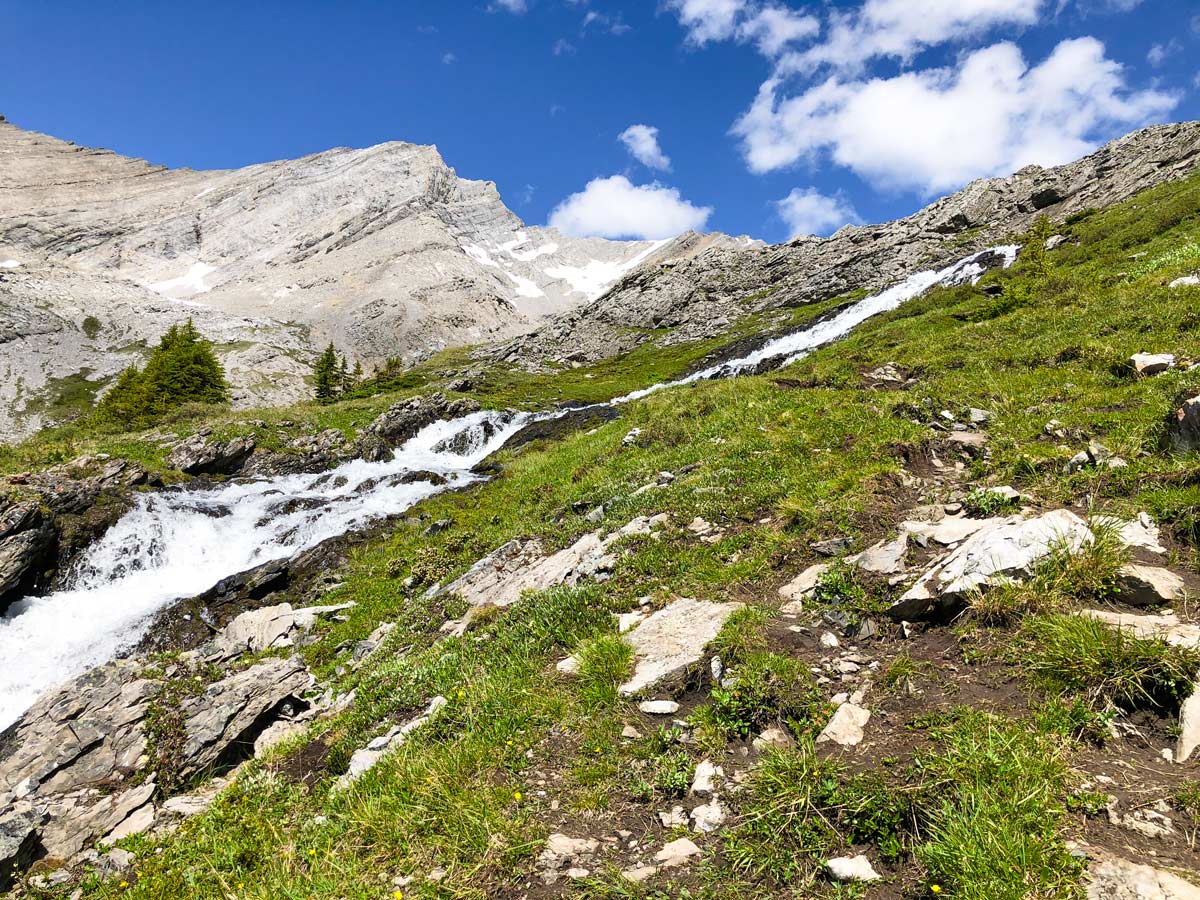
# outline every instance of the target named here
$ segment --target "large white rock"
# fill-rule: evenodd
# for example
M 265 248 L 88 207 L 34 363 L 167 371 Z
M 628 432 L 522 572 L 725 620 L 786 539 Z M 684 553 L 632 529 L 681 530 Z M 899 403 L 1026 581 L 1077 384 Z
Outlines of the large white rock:
M 1102 851 L 1092 851 L 1088 871 L 1087 900 L 1200 900 L 1200 887 L 1173 874 L 1153 867 L 1132 862 Z
M 655 855 L 655 859 L 661 868 L 675 868 L 703 855 L 701 849 L 689 839 L 681 838 L 667 844 Z
M 717 635 L 730 616 L 745 605 L 740 603 L 718 604 L 682 598 L 651 615 L 626 636 L 635 651 L 635 667 L 633 675 L 619 689 L 622 696 L 630 696 L 654 687 L 670 678 L 681 674 L 701 660 L 706 647 Z
M 1129 359 L 1136 375 L 1140 377 L 1149 377 L 1169 370 L 1175 366 L 1176 360 L 1175 354 L 1165 353 L 1154 354 L 1144 353 L 1136 353 Z
M 1134 606 L 1153 606 L 1173 603 L 1184 598 L 1186 594 L 1186 587 L 1183 579 L 1170 570 L 1158 567 L 1130 564 L 1122 567 L 1118 575 L 1117 587 L 1119 600 Z
M 779 594 L 785 601 L 794 602 L 809 599 L 822 576 L 831 568 L 831 564 L 825 563 L 811 566 L 790 582 L 782 586 L 779 590 Z
M 847 559 L 861 570 L 879 575 L 892 575 L 903 571 L 908 539 L 908 533 L 902 532 L 900 536 L 890 541 L 882 541 L 869 548 L 862 553 Z
M 231 621 L 214 641 L 215 650 L 225 659 L 248 652 L 255 653 L 270 649 L 292 646 L 297 635 L 311 629 L 318 617 L 331 615 L 353 607 L 354 603 L 293 609 L 290 604 L 285 603 L 242 613 Z

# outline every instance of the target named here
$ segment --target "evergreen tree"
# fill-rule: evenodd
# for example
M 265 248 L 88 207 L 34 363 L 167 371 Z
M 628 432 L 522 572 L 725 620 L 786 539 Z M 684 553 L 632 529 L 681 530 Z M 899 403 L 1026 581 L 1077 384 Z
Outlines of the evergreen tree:
M 349 385 L 349 372 L 344 354 L 339 357 L 338 372 L 338 389 L 339 395 L 343 395 L 347 392 Z
M 340 383 L 336 350 L 331 342 L 318 359 L 314 368 L 315 398 L 322 403 L 331 403 L 336 399 L 340 388 Z
M 171 327 L 162 337 L 143 370 L 132 367 L 125 370 L 97 408 L 97 418 L 128 427 L 153 420 L 187 403 L 226 403 L 229 398 L 223 369 L 213 350 L 211 343 L 202 337 L 190 319 L 185 325 Z

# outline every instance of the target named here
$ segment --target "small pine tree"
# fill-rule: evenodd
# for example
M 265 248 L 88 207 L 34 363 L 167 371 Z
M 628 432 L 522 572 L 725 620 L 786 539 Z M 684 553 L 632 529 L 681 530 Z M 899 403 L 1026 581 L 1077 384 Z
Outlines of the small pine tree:
M 1023 241 L 1021 258 L 1027 268 L 1034 274 L 1043 279 L 1049 277 L 1053 271 L 1053 260 L 1051 254 L 1047 249 L 1047 243 L 1057 232 L 1048 216 L 1042 214 L 1035 219 Z
M 314 368 L 315 398 L 322 403 L 331 403 L 336 400 L 340 388 L 339 367 L 337 355 L 332 341 L 318 359 Z
M 103 398 L 96 411 L 97 419 L 128 427 L 149 422 L 187 403 L 226 403 L 229 397 L 223 369 L 213 350 L 212 344 L 202 337 L 190 319 L 185 325 L 171 327 L 162 337 L 143 370 L 131 367 L 122 372 L 113 388 Z
M 339 358 L 338 369 L 338 391 L 339 395 L 344 395 L 348 389 L 350 375 L 345 356 L 343 353 Z

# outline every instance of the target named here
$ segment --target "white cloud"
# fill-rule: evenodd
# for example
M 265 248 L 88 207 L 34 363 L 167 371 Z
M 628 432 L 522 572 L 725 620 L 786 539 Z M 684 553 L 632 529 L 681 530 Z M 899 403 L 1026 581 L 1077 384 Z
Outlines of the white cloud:
M 801 14 L 785 7 L 769 6 L 758 10 L 740 23 L 736 33 L 739 40 L 754 42 L 762 54 L 770 58 L 777 56 L 785 50 L 790 43 L 815 36 L 820 30 L 819 20 L 812 16 Z
M 861 219 L 851 205 L 840 196 L 828 196 L 811 187 L 806 189 L 795 188 L 785 199 L 775 202 L 780 216 L 787 224 L 792 238 L 804 235 L 826 235 L 846 224 L 859 223 Z
M 637 123 L 631 126 L 621 133 L 618 138 L 633 157 L 649 168 L 665 171 L 671 171 L 671 160 L 662 150 L 658 142 L 659 128 Z
M 611 16 L 590 9 L 585 16 L 582 23 L 581 30 L 586 32 L 591 25 L 618 36 L 623 35 L 631 31 L 632 27 L 625 23 L 621 13 Z
M 447 52 L 443 54 L 441 62 L 445 65 L 451 65 L 458 61 L 457 55 L 452 52 Z
M 1182 44 L 1176 39 L 1173 38 L 1165 43 L 1158 43 L 1153 45 L 1147 55 L 1147 59 L 1150 64 L 1155 67 L 1160 67 L 1171 56 L 1183 49 Z
M 1130 127 L 1143 124 L 1172 109 L 1180 98 L 1166 92 L 1129 90 L 1121 65 L 1107 58 L 1103 44 L 1090 37 L 1061 42 L 1046 60 L 1031 69 L 1017 46 L 1003 42 L 968 54 L 956 67 L 903 73 L 891 78 L 844 80 L 835 75 L 795 96 L 785 96 L 784 83 L 776 77 L 763 84 L 753 105 L 734 126 L 751 171 L 767 173 L 828 152 L 834 161 L 878 185 L 934 192 L 957 187 L 976 177 L 1008 173 L 1030 163 L 1055 166 L 1090 152 L 1099 133 L 1113 126 Z
M 1034 25 L 1046 0 L 867 0 L 857 11 L 845 13 L 832 12 L 827 35 L 823 42 L 808 49 L 790 54 L 781 62 L 781 73 L 811 72 L 822 66 L 853 71 L 861 69 L 866 62 L 882 57 L 910 60 L 922 49 L 951 41 L 958 41 L 977 36 L 1000 25 Z
M 610 238 L 666 239 L 687 231 L 703 229 L 712 213 L 710 207 L 698 207 L 683 199 L 677 189 L 657 184 L 636 186 L 622 175 L 591 180 L 582 192 L 571 195 L 554 209 L 549 218 L 549 225 L 568 235 L 581 237 L 590 236 Z
M 681 23 L 688 32 L 688 41 L 697 47 L 710 42 L 726 40 L 734 36 L 739 18 L 747 8 L 747 0 L 667 0 L 666 7 L 675 11 Z
M 501 10 L 516 14 L 523 14 L 528 11 L 528 7 L 527 0 L 493 0 L 493 2 L 488 9 L 492 11 Z
M 572 55 L 577 52 L 577 48 L 564 38 L 559 38 L 552 47 L 552 51 L 555 56 Z

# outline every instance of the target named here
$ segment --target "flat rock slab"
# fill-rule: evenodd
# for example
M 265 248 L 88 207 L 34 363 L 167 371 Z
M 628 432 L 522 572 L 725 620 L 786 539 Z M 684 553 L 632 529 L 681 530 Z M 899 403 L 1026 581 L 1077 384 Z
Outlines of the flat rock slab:
M 832 878 L 837 881 L 844 882 L 871 882 L 880 880 L 881 876 L 876 871 L 865 854 L 853 857 L 839 857 L 828 860 L 826 864 Z
M 649 616 L 626 636 L 635 651 L 635 669 L 631 678 L 620 687 L 621 696 L 630 696 L 652 688 L 695 665 L 702 659 L 706 646 L 714 639 L 731 615 L 745 606 L 740 603 L 717 604 L 689 599 L 679 599 Z
M 297 635 L 312 628 L 318 617 L 334 614 L 353 607 L 354 603 L 294 609 L 289 602 L 242 613 L 230 622 L 214 642 L 215 652 L 223 658 L 232 658 L 247 652 L 255 653 L 274 648 L 292 647 Z
M 1180 717 L 1180 732 L 1173 758 L 1176 763 L 1183 763 L 1189 759 L 1200 744 L 1200 685 L 1195 685 L 1190 695 L 1181 706 Z
M 1083 616 L 1097 620 L 1143 639 L 1159 639 L 1169 644 L 1187 649 L 1195 649 L 1200 647 L 1200 626 L 1182 623 L 1174 614 L 1156 615 L 1140 615 L 1116 612 L 1109 610 L 1088 609 L 1081 612 Z
M 1142 865 L 1105 853 L 1094 852 L 1088 870 L 1087 900 L 1200 900 L 1200 887 L 1173 874 L 1147 865 Z
M 1136 606 L 1151 606 L 1166 605 L 1184 599 L 1186 592 L 1186 586 L 1184 580 L 1170 570 L 1159 567 L 1130 564 L 1120 568 L 1117 581 L 1118 601 Z

